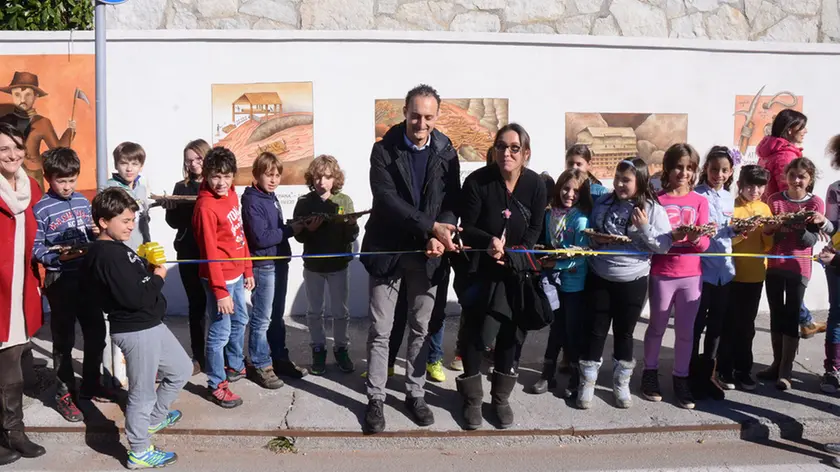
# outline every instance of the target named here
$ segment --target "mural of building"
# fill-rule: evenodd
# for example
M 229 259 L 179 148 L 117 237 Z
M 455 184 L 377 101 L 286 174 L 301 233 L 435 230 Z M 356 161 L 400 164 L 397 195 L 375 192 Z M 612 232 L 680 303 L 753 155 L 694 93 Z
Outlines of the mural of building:
M 232 119 L 235 124 L 245 117 L 252 119 L 266 118 L 272 116 L 280 116 L 283 112 L 283 104 L 282 100 L 276 92 L 257 92 L 253 93 L 245 93 L 232 103 Z
M 577 135 L 577 144 L 584 144 L 589 147 L 593 155 L 591 165 L 600 168 L 613 169 L 622 160 L 634 158 L 637 154 L 637 139 L 633 128 L 625 127 L 587 127 Z

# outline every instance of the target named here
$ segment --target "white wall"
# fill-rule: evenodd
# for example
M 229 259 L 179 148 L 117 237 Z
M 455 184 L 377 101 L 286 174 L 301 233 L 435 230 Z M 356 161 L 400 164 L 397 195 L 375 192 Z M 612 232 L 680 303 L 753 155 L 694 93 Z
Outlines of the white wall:
M 714 144 L 733 144 L 733 108 L 736 95 L 752 94 L 766 83 L 768 91 L 789 90 L 804 97 L 804 111 L 810 118 L 805 150 L 822 170 L 816 192 L 823 197 L 827 185 L 840 177 L 828 164 L 822 152 L 828 138 L 840 132 L 835 120 L 840 101 L 836 86 L 840 70 L 840 45 L 768 44 L 729 42 L 484 34 L 357 32 L 211 32 L 193 31 L 109 32 L 107 64 L 108 153 L 122 140 L 141 142 L 149 154 L 145 170 L 151 192 L 169 191 L 180 176 L 182 147 L 191 139 L 211 136 L 211 83 L 313 81 L 315 124 L 315 154 L 328 153 L 338 157 L 347 175 L 346 191 L 359 209 L 369 208 L 371 200 L 367 179 L 369 154 L 374 136 L 374 99 L 403 97 L 407 90 L 421 82 L 435 86 L 444 97 L 489 97 L 510 99 L 510 120 L 523 124 L 532 136 L 532 168 L 558 175 L 563 166 L 565 112 L 637 112 L 688 113 L 688 141 L 703 153 Z M 28 34 L 0 33 L 0 51 L 4 54 L 93 53 L 92 35 L 76 33 L 71 45 L 66 34 Z M 351 310 L 354 316 L 366 316 L 367 277 L 356 260 L 352 263 Z M 288 303 L 293 314 L 305 311 L 300 259 L 292 263 Z M 828 308 L 824 277 L 818 266 L 805 299 L 812 309 Z M 163 221 L 163 210 L 155 209 L 152 213 L 152 238 L 164 244 L 170 257 L 175 254 L 171 244 L 174 233 Z M 180 285 L 173 277 L 166 289 L 173 313 L 186 311 Z M 302 251 L 295 242 L 293 252 Z

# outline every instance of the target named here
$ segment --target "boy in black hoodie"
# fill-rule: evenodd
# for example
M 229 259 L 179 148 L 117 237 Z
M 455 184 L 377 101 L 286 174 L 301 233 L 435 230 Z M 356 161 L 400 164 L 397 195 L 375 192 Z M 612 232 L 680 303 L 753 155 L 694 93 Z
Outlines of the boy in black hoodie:
M 173 334 L 161 321 L 166 311 L 166 301 L 161 292 L 167 270 L 162 266 L 152 266 L 125 244 L 134 228 L 138 204 L 125 190 L 116 187 L 103 190 L 92 201 L 92 216 L 101 233 L 91 246 L 83 264 L 83 273 L 87 294 L 109 318 L 112 342 L 121 349 L 125 358 L 129 386 L 125 425 L 129 446 L 127 468 L 134 469 L 162 467 L 178 460 L 175 453 L 159 451 L 151 443 L 151 435 L 179 421 L 183 415 L 177 410 L 169 411 L 169 407 L 185 384 L 192 373 L 192 362 Z M 160 371 L 160 387 L 155 390 L 155 378 Z

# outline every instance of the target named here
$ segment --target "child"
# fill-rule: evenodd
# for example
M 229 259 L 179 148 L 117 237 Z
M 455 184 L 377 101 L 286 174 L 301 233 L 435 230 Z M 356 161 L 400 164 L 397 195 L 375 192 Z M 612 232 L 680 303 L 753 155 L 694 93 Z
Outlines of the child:
M 179 268 L 180 277 L 188 300 L 190 339 L 193 361 L 193 376 L 205 369 L 205 345 L 206 295 L 200 281 L 198 264 L 181 264 Z M 200 259 L 200 251 L 192 230 L 192 218 L 195 206 L 195 202 L 176 202 L 170 200 L 166 207 L 166 222 L 172 228 L 177 230 L 174 245 L 179 260 Z M 176 183 L 172 195 L 197 196 L 201 185 L 203 160 L 211 148 L 206 141 L 200 139 L 189 142 L 183 151 L 183 181 Z
M 100 384 L 100 371 L 106 334 L 103 316 L 83 297 L 79 297 L 81 257 L 90 243 L 96 239 L 90 204 L 83 195 L 75 191 L 81 165 L 78 155 L 72 149 L 61 147 L 46 151 L 42 156 L 45 177 L 49 184 L 49 190 L 33 208 L 37 227 L 33 251 L 34 258 L 46 268 L 44 290 L 51 308 L 50 326 L 53 343 L 53 359 L 57 380 L 56 402 L 58 411 L 67 421 L 78 422 L 83 420 L 83 415 L 75 403 L 79 395 L 76 386 L 72 355 L 75 339 L 75 326 L 77 318 L 82 328 L 84 337 L 84 358 L 81 391 L 84 398 L 113 396 Z
M 176 453 L 160 451 L 151 444 L 151 435 L 178 422 L 182 417 L 181 411 L 169 409 L 190 376 L 192 366 L 189 358 L 177 339 L 161 320 L 165 314 L 166 301 L 161 292 L 167 272 L 164 266 L 152 266 L 123 243 L 130 238 L 135 226 L 135 214 L 139 208 L 134 198 L 121 188 L 108 188 L 97 195 L 92 202 L 92 217 L 100 232 L 97 241 L 92 244 L 83 262 L 86 293 L 109 317 L 112 342 L 120 348 L 125 358 L 129 386 L 125 417 L 125 429 L 130 448 L 127 464 L 128 469 L 155 468 L 176 462 Z M 155 390 L 155 376 L 160 375 L 160 386 Z
M 140 245 L 150 241 L 150 222 L 148 198 L 148 191 L 140 176 L 145 162 L 146 156 L 145 152 L 141 145 L 131 142 L 123 142 L 114 149 L 113 154 L 114 164 L 117 172 L 112 174 L 112 178 L 107 181 L 106 187 L 119 187 L 124 189 L 137 201 L 139 208 L 136 215 L 137 223 L 131 237 L 126 243 L 132 250 L 137 251 Z
M 766 277 L 766 292 L 771 318 L 771 338 L 774 360 L 769 368 L 757 374 L 759 378 L 767 380 L 777 379 L 776 387 L 784 391 L 791 388 L 792 369 L 799 343 L 799 308 L 802 304 L 806 287 L 811 275 L 811 264 L 812 248 L 818 241 L 820 232 L 833 233 L 833 224 L 824 217 L 825 205 L 822 199 L 812 193 L 816 178 L 816 168 L 810 159 L 802 157 L 794 160 L 784 169 L 788 188 L 770 197 L 767 203 L 774 215 L 804 210 L 817 212 L 806 224 L 796 227 L 769 225 L 763 230 L 769 234 L 777 230 L 770 254 L 799 256 L 793 259 L 769 259 Z
M 609 192 L 607 190 L 597 178 L 590 173 L 590 165 L 592 158 L 592 153 L 587 145 L 577 144 L 568 149 L 565 157 L 566 169 L 578 169 L 584 172 L 587 176 L 590 182 L 590 191 L 593 199 Z
M 316 215 L 306 229 L 296 234 L 295 238 L 303 244 L 304 255 L 347 253 L 352 252 L 352 245 L 359 233 L 359 228 L 354 217 L 326 219 L 321 215 L 338 215 L 355 212 L 352 199 L 341 191 L 344 184 L 344 174 L 334 156 L 320 155 L 311 162 L 305 174 L 305 180 L 311 192 L 301 197 L 294 208 L 293 217 L 298 220 Z M 349 323 L 349 275 L 348 266 L 353 257 L 349 257 L 305 258 L 303 276 L 308 306 L 307 311 L 307 321 L 312 343 L 312 374 L 322 375 L 326 368 L 326 339 L 324 321 L 325 285 L 329 286 L 330 307 L 332 312 L 334 344 L 333 351 L 339 369 L 346 374 L 356 369 L 348 353 L 349 339 L 348 329 Z
M 835 260 L 833 251 L 826 255 L 824 250 L 819 256 L 826 266 L 825 270 L 828 287 L 830 304 L 828 322 L 828 328 L 826 332 L 825 349 L 826 357 L 824 365 L 825 372 L 821 382 L 821 391 L 833 394 L 840 390 L 840 279 L 836 267 L 840 263 L 840 259 Z M 840 225 L 840 181 L 830 184 L 826 197 L 826 217 L 833 225 L 836 232 Z M 831 166 L 835 169 L 840 169 L 840 134 L 831 139 L 827 148 L 827 152 L 831 157 Z M 830 256 L 831 260 L 826 263 L 826 258 Z M 837 245 L 831 245 L 836 249 Z M 831 268 L 827 265 L 831 263 Z
M 247 304 L 245 291 L 255 288 L 251 260 L 231 260 L 224 262 L 201 263 L 199 271 L 205 290 L 209 326 L 207 330 L 205 359 L 208 381 L 209 399 L 224 408 L 234 408 L 242 404 L 242 399 L 229 389 L 229 381 L 237 381 L 243 377 L 245 368 L 243 355 L 244 333 L 248 320 Z M 192 220 L 194 233 L 200 250 L 200 258 L 212 260 L 245 258 L 249 256 L 248 246 L 243 231 L 241 213 L 233 182 L 237 169 L 235 156 L 228 148 L 216 147 L 206 154 L 202 168 L 203 178 Z
M 254 261 L 254 274 L 256 278 L 256 286 L 251 295 L 253 309 L 249 327 L 249 360 L 253 368 L 252 379 L 263 388 L 274 389 L 284 386 L 277 374 L 300 379 L 307 374 L 306 370 L 298 367 L 290 360 L 285 341 L 286 331 L 284 320 L 290 254 L 289 238 L 303 230 L 304 222 L 286 226 L 275 190 L 280 184 L 283 168 L 282 162 L 272 153 L 262 152 L 254 163 L 252 170 L 255 183 L 243 191 L 242 204 L 242 221 L 251 257 L 283 257 L 283 259 Z M 245 373 L 237 370 L 229 372 L 234 375 Z
M 744 390 L 750 391 L 755 389 L 756 383 L 751 373 L 753 364 L 752 346 L 755 335 L 755 320 L 759 307 L 766 271 L 766 259 L 747 257 L 734 258 L 735 274 L 730 289 L 727 329 L 722 331 L 718 362 L 718 369 L 722 378 L 731 378 Z M 761 199 L 769 178 L 768 171 L 756 165 L 748 165 L 741 168 L 738 183 L 739 194 L 734 207 L 734 217 L 744 219 L 756 216 L 767 217 L 772 216 L 770 209 Z M 748 254 L 767 254 L 773 245 L 773 236 L 765 233 L 759 225 L 747 229 L 732 240 L 733 252 Z
M 703 257 L 701 261 L 703 286 L 699 310 L 695 320 L 692 353 L 693 367 L 692 382 L 695 386 L 695 396 L 701 398 L 711 393 L 715 397 L 720 397 L 720 390 L 730 390 L 735 388 L 731 371 L 715 374 L 716 361 L 725 318 L 728 310 L 728 301 L 730 294 L 730 282 L 734 278 L 735 268 L 732 257 Z M 709 221 L 714 223 L 718 232 L 709 239 L 708 253 L 732 253 L 732 239 L 735 235 L 729 225 L 734 211 L 734 199 L 729 189 L 732 184 L 736 152 L 724 146 L 715 146 L 708 152 L 695 192 L 707 198 L 709 210 Z M 700 339 L 704 329 L 706 329 L 702 359 L 700 359 Z
M 577 407 L 587 410 L 591 405 L 607 334 L 612 323 L 614 342 L 613 392 L 619 407 L 626 408 L 631 405 L 629 385 L 635 363 L 633 356 L 633 335 L 635 327 L 646 301 L 651 258 L 648 254 L 601 256 L 589 258 L 589 269 L 586 282 L 587 309 L 589 314 L 579 362 L 580 375 Z M 613 192 L 599 197 L 595 202 L 589 221 L 593 229 L 600 233 L 630 238 L 629 244 L 594 235 L 590 237 L 590 246 L 597 250 L 634 251 L 664 253 L 671 247 L 670 227 L 667 216 L 650 187 L 647 165 L 641 158 L 625 160 L 618 164 L 615 172 Z
M 544 278 L 543 284 L 555 314 L 545 351 L 542 376 L 531 388 L 532 393 L 541 394 L 556 387 L 557 358 L 562 345 L 571 367 L 571 376 L 564 395 L 568 398 L 576 397 L 579 383 L 578 364 L 580 340 L 583 334 L 582 324 L 585 308 L 584 287 L 587 271 L 586 256 L 565 256 L 559 254 L 552 271 Z M 568 169 L 559 176 L 550 200 L 550 206 L 545 215 L 545 237 L 550 248 L 565 249 L 573 246 L 581 248 L 588 247 L 588 239 L 583 230 L 589 227 L 589 214 L 593 207 L 588 173 L 577 169 Z
M 663 337 L 673 307 L 675 331 L 673 381 L 677 404 L 682 408 L 694 409 L 694 401 L 688 380 L 695 318 L 700 304 L 702 282 L 701 262 L 699 257 L 687 257 L 680 254 L 704 252 L 709 246 L 709 238 L 698 231 L 678 230 L 683 225 L 705 225 L 709 218 L 709 205 L 706 199 L 692 190 L 695 185 L 700 156 L 689 144 L 674 144 L 664 154 L 662 176 L 663 190 L 658 196 L 670 222 L 672 245 L 668 255 L 654 255 L 652 259 L 650 289 L 650 318 L 644 341 L 644 355 L 645 367 L 642 378 L 642 396 L 650 401 L 657 402 L 663 400 L 658 379 L 659 356 Z

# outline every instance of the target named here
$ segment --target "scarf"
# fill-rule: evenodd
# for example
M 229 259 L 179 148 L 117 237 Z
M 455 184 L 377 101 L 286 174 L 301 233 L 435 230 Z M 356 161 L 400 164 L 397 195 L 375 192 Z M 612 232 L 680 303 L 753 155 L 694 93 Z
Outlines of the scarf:
M 0 197 L 7 205 L 13 214 L 17 215 L 24 212 L 29 206 L 31 199 L 31 191 L 29 178 L 21 166 L 16 173 L 17 188 L 13 189 L 10 182 L 2 176 L 0 176 Z

